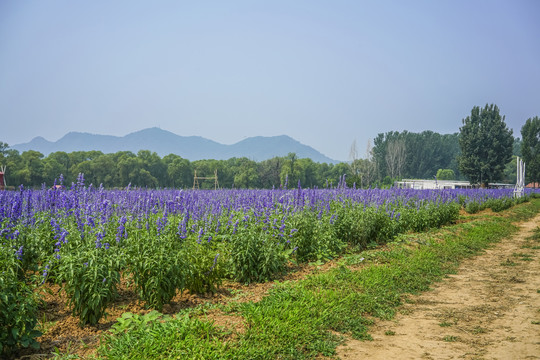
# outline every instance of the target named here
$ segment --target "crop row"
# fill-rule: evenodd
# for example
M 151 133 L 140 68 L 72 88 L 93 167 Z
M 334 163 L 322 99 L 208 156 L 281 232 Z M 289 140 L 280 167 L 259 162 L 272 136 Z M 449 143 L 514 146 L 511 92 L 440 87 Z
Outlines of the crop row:
M 0 323 L 3 327 L 0 337 L 0 354 L 18 346 L 36 346 L 37 300 L 33 289 L 47 283 L 57 283 L 67 295 L 74 315 L 79 317 L 81 324 L 96 324 L 115 298 L 121 277 L 129 281 L 147 307 L 160 310 L 180 291 L 188 290 L 193 293 L 215 291 L 224 279 L 233 279 L 244 283 L 269 280 L 286 271 L 290 262 L 304 262 L 330 259 L 340 254 L 348 247 L 364 248 L 369 245 L 385 243 L 400 233 L 438 227 L 456 220 L 461 206 L 473 212 L 490 205 L 496 211 L 516 203 L 509 190 L 448 190 L 438 191 L 329 189 L 188 191 L 131 189 L 113 191 L 84 186 L 82 179 L 69 190 L 47 189 L 0 192 Z

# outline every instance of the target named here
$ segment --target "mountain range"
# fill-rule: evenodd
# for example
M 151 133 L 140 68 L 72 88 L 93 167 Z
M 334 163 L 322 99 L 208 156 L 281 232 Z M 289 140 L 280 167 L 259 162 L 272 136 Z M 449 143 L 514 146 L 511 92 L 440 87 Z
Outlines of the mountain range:
M 97 150 L 106 153 L 114 153 L 120 151 L 131 151 L 136 153 L 140 150 L 149 150 L 156 153 L 162 157 L 169 154 L 176 154 L 191 161 L 207 159 L 225 160 L 234 157 L 245 157 L 257 161 L 261 161 L 277 156 L 285 156 L 289 153 L 295 153 L 300 158 L 310 158 L 315 162 L 335 163 L 339 162 L 329 158 L 313 148 L 303 144 L 286 135 L 266 137 L 261 136 L 250 137 L 231 145 L 226 145 L 198 136 L 181 136 L 159 128 L 153 127 L 128 134 L 123 137 L 76 132 L 70 132 L 57 141 L 53 142 L 47 140 L 42 137 L 36 137 L 29 142 L 15 145 L 10 147 L 21 152 L 32 150 L 38 151 L 46 156 L 53 152 L 60 151 L 68 152 Z

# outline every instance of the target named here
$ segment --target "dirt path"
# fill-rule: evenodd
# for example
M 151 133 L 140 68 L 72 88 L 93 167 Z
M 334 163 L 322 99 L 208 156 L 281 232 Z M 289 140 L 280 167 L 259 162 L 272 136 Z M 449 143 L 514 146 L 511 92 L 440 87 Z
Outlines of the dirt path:
M 540 224 L 540 215 L 522 225 L 518 234 L 501 242 L 481 255 L 466 261 L 460 266 L 458 273 L 435 285 L 433 289 L 419 296 L 412 296 L 393 321 L 378 321 L 372 330 L 373 341 L 349 341 L 338 349 L 338 356 L 343 359 L 536 359 L 540 359 L 540 241 L 527 239 Z

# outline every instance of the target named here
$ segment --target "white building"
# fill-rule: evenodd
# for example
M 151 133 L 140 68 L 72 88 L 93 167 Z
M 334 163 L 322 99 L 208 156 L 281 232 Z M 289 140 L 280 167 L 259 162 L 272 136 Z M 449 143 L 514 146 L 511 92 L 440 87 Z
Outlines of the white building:
M 434 180 L 412 179 L 404 179 L 401 181 L 397 181 L 394 183 L 394 187 L 406 189 L 454 189 L 469 188 L 473 188 L 469 181 L 446 180 Z
M 471 185 L 469 181 L 446 180 L 439 180 L 409 179 L 404 179 L 401 181 L 396 181 L 393 186 L 397 188 L 410 189 L 455 189 L 478 188 L 478 185 Z M 492 189 L 497 188 L 512 188 L 515 186 L 512 184 L 500 183 L 489 183 L 487 187 Z

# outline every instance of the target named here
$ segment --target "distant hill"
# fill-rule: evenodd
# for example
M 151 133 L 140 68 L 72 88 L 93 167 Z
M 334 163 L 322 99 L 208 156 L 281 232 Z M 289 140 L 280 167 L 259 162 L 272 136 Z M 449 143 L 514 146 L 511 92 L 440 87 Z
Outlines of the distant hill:
M 245 157 L 257 161 L 261 161 L 277 156 L 285 156 L 292 151 L 300 158 L 309 158 L 316 162 L 336 163 L 338 162 L 327 157 L 311 147 L 303 144 L 286 135 L 267 137 L 260 136 L 247 138 L 237 143 L 230 145 L 226 145 L 198 136 L 180 136 L 168 131 L 154 127 L 135 132 L 122 137 L 75 132 L 70 132 L 56 142 L 51 142 L 41 137 L 37 137 L 27 143 L 19 144 L 10 147 L 21 152 L 29 150 L 37 150 L 46 156 L 53 152 L 60 151 L 66 152 L 99 150 L 105 153 L 114 153 L 120 151 L 131 151 L 136 153 L 140 150 L 149 150 L 155 152 L 162 157 L 171 153 L 178 155 L 191 161 L 205 159 L 225 160 L 234 157 Z

